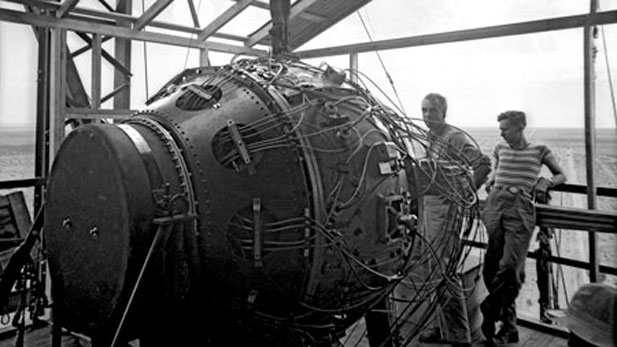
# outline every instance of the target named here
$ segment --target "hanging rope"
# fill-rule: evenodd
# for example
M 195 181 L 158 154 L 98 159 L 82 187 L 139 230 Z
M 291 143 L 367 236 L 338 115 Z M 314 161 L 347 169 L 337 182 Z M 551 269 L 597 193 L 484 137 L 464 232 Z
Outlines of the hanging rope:
M 604 56 L 606 64 L 607 73 L 609 85 L 611 99 L 616 128 L 617 130 L 617 104 L 615 98 L 615 93 L 613 85 L 612 80 L 610 65 L 608 54 L 608 47 L 606 43 L 605 31 L 604 25 L 601 29 L 602 41 L 604 49 Z M 602 6 L 601 7 L 601 2 L 598 2 L 598 10 L 600 10 Z
M 144 70 L 145 78 L 144 76 L 145 82 L 145 88 L 146 100 L 150 99 L 149 98 L 149 92 L 148 73 L 148 69 L 147 50 L 147 44 L 144 40 L 143 47 L 144 54 L 143 52 L 144 58 Z
M 401 109 L 405 115 L 404 107 L 399 96 L 396 88 L 394 84 L 393 80 L 384 63 L 378 50 L 374 50 L 382 67 L 394 92 Z M 357 13 L 366 32 L 368 36 L 370 41 L 373 42 L 373 39 L 367 26 L 359 10 Z
M 604 26 L 601 30 L 602 39 L 604 50 L 604 55 L 605 59 L 608 78 L 610 92 L 612 104 L 614 119 L 615 117 L 615 124 L 617 127 L 617 106 L 615 98 L 615 94 L 613 85 L 609 59 L 608 52 L 608 48 L 606 42 Z
M 191 33 L 189 40 L 189 44 L 187 48 L 187 52 L 185 58 L 185 60 L 183 69 L 184 71 L 187 67 L 190 50 L 192 48 L 193 36 L 195 34 Z M 198 13 L 200 9 L 202 1 L 200 0 L 198 4 L 197 8 L 195 12 Z

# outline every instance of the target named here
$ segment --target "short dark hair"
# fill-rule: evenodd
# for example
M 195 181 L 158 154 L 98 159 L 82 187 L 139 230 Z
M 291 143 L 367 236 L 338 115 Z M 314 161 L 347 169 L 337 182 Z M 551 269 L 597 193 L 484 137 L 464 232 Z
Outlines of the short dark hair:
M 445 116 L 447 109 L 447 101 L 445 97 L 440 94 L 436 93 L 428 93 L 424 98 L 424 100 L 429 100 L 433 102 L 435 102 L 440 105 Z
M 511 111 L 506 111 L 498 115 L 497 120 L 499 122 L 503 120 L 508 120 L 514 124 L 518 125 L 521 129 L 526 127 L 526 115 L 523 111 L 509 110 Z

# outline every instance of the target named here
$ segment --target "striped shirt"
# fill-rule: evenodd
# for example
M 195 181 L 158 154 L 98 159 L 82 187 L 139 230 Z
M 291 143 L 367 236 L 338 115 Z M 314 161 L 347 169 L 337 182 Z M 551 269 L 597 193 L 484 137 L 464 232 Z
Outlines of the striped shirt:
M 494 184 L 497 186 L 514 186 L 526 189 L 532 191 L 542 167 L 548 158 L 552 156 L 550 149 L 544 145 L 538 145 L 530 144 L 523 149 L 515 149 L 506 143 L 499 143 L 495 148 L 493 155 L 495 162 Z

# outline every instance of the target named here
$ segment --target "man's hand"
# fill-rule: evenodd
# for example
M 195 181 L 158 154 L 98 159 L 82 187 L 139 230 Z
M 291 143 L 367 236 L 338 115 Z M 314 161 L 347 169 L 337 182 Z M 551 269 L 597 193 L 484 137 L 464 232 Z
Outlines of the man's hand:
M 485 184 L 485 190 L 487 193 L 491 193 L 489 192 L 491 191 L 494 184 L 494 180 L 488 180 Z
M 537 182 L 534 188 L 534 192 L 537 201 L 543 203 L 547 203 L 549 197 L 547 192 L 549 188 L 553 186 L 552 181 L 543 177 L 541 177 Z

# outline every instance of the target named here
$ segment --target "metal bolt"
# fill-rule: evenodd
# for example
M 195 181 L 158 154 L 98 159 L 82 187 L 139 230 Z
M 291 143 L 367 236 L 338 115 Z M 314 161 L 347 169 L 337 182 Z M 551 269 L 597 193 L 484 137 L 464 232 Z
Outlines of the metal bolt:
M 98 228 L 95 226 L 96 227 L 92 227 L 92 228 L 89 232 L 90 237 L 94 240 L 98 240 L 99 234 Z
M 72 220 L 68 217 L 62 221 L 62 227 L 67 231 L 72 231 L 73 225 L 73 224 Z

